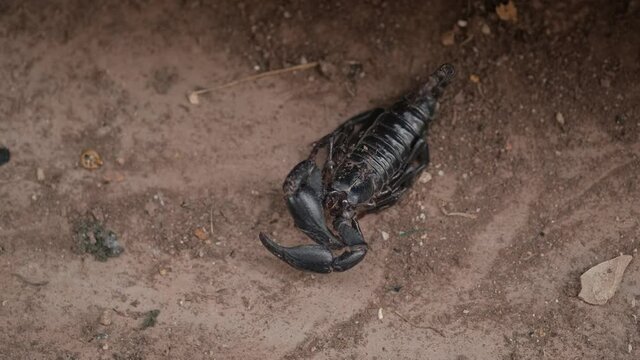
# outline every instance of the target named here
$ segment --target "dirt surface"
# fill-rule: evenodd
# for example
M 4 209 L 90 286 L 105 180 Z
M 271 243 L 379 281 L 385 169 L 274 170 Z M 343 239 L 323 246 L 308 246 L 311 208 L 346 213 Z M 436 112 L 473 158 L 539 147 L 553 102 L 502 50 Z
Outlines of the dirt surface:
M 0 145 L 11 149 L 11 160 L 0 169 L 0 359 L 634 359 L 640 358 L 640 263 L 637 259 L 640 236 L 640 5 L 638 1 L 516 1 L 517 22 L 501 21 L 486 3 L 474 1 L 369 1 L 350 6 L 347 2 L 257 1 L 1 1 L 0 5 Z M 288 171 L 309 152 L 309 144 L 355 113 L 389 103 L 418 84 L 443 61 L 455 64 L 459 76 L 447 90 L 429 135 L 432 180 L 417 183 L 396 207 L 360 220 L 371 250 L 363 263 L 348 272 L 319 276 L 293 270 L 267 252 L 257 240 L 258 231 L 266 231 L 285 244 L 311 242 L 295 229 L 281 198 L 281 184 Z M 578 299 L 580 273 L 621 253 L 634 255 L 615 297 L 603 306 L 591 306 Z M 115 234 L 125 253 L 101 260 L 78 251 L 76 230 L 83 221 L 98 221 Z M 200 105 L 191 105 L 184 96 L 192 89 L 219 84 L 259 72 L 319 60 L 326 61 L 324 71 L 306 70 L 246 83 L 200 97 Z M 79 166 L 84 149 L 95 149 L 105 164 L 92 171 Z M 461 212 L 475 217 L 447 216 L 444 212 Z

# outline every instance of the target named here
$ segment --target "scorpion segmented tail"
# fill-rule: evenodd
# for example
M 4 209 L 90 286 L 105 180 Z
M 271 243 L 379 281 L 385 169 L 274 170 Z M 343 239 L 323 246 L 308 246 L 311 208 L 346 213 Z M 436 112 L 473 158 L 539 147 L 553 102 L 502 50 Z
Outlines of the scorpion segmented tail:
M 444 64 L 440 66 L 438 70 L 431 74 L 425 84 L 412 93 L 406 96 L 406 101 L 408 105 L 412 105 L 427 110 L 427 114 L 431 115 L 435 107 L 437 100 L 442 94 L 444 89 L 455 76 L 455 70 L 452 64 Z

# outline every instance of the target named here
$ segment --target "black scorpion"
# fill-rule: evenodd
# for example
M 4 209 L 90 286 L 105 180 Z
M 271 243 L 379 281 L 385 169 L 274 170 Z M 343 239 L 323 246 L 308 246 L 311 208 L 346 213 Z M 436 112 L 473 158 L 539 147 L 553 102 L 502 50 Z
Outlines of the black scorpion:
M 376 108 L 354 116 L 314 144 L 310 156 L 295 166 L 284 181 L 283 188 L 287 205 L 296 226 L 318 244 L 292 247 L 282 247 L 263 233 L 259 235 L 261 242 L 271 253 L 297 269 L 321 273 L 348 270 L 364 259 L 368 248 L 356 219 L 359 216 L 386 208 L 397 202 L 429 163 L 429 152 L 425 137 L 429 122 L 433 119 L 439 97 L 456 72 L 451 64 L 445 64 L 432 74 L 424 85 L 387 109 Z M 322 172 L 314 161 L 321 148 L 327 148 L 327 157 Z M 333 227 L 337 236 L 326 226 L 325 209 L 333 219 Z M 337 257 L 331 251 L 342 251 Z

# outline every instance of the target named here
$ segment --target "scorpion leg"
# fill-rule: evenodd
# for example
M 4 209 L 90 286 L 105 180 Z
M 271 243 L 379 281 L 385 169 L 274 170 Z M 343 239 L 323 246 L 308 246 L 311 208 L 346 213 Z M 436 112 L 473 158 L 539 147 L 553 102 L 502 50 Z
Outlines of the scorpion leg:
M 352 134 L 354 126 L 363 125 L 363 127 L 368 127 L 377 119 L 379 115 L 383 113 L 385 109 L 379 108 L 375 108 L 363 112 L 350 118 L 336 128 L 335 130 L 313 143 L 313 147 L 309 157 L 311 159 L 315 158 L 318 151 L 322 148 L 329 145 L 337 147 L 348 139 L 345 138 L 338 141 L 340 135 Z
M 389 207 L 396 203 L 411 186 L 415 180 L 429 163 L 429 153 L 428 146 L 425 140 L 420 139 L 415 144 L 411 154 L 408 158 L 407 165 L 403 171 L 388 185 L 388 189 L 380 194 L 364 207 L 362 211 L 365 214 L 379 211 Z M 413 162 L 417 162 L 417 165 L 412 165 Z

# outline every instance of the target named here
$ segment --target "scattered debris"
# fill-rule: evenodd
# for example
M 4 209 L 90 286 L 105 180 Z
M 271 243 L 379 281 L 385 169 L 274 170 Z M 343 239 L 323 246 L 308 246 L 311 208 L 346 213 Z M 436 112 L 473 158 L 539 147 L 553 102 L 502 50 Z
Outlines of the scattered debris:
M 491 28 L 485 22 L 481 27 L 481 32 L 485 35 L 490 35 L 491 33 Z
M 556 121 L 562 126 L 566 125 L 565 124 L 565 120 L 563 114 L 561 112 L 557 112 L 555 116 Z
M 199 227 L 194 230 L 194 235 L 200 240 L 204 241 L 208 239 L 209 238 L 209 234 L 207 233 L 203 227 Z
M 101 157 L 94 149 L 88 149 L 83 151 L 80 157 L 80 162 L 81 166 L 85 168 L 90 170 L 94 170 L 99 168 L 103 165 L 103 161 Z
M 468 24 L 468 21 L 461 19 L 457 21 L 457 25 L 461 28 L 466 28 Z
M 404 231 L 399 231 L 398 234 L 401 237 L 403 237 L 411 235 L 417 233 L 426 232 L 427 230 L 428 229 L 420 228 L 414 228 L 416 229 L 412 229 Z
M 451 30 L 446 32 L 441 35 L 441 43 L 445 46 L 451 46 L 455 44 L 455 35 L 454 31 Z
M 74 229 L 76 247 L 79 252 L 89 253 L 93 255 L 97 261 L 105 261 L 111 257 L 116 257 L 122 254 L 125 249 L 118 243 L 117 236 L 113 231 L 106 229 L 95 217 L 79 220 Z
M 224 84 L 209 88 L 197 90 L 190 92 L 187 97 L 189 102 L 194 105 L 199 104 L 199 95 L 208 93 L 230 87 L 234 86 L 241 83 L 260 79 L 266 77 L 277 75 L 283 73 L 309 69 L 318 66 L 318 62 L 309 62 L 311 63 L 301 64 L 285 68 L 269 71 L 235 80 Z
M 9 162 L 10 158 L 10 152 L 8 148 L 4 147 L 0 147 L 0 166 L 1 166 Z
M 43 169 L 38 167 L 36 170 L 36 177 L 37 181 L 41 182 L 45 180 L 45 174 Z
M 612 259 L 601 263 L 591 268 L 581 275 L 580 279 L 582 288 L 578 296 L 584 301 L 590 304 L 597 305 L 602 305 L 606 304 L 608 300 L 612 298 L 620 284 L 625 270 L 633 257 L 629 255 L 622 255 Z
M 419 178 L 419 182 L 423 184 L 425 184 L 432 180 L 432 175 L 428 172 L 423 172 Z
M 445 209 L 444 205 L 441 205 L 440 208 L 441 212 L 446 216 L 456 216 L 468 218 L 472 219 L 476 219 L 478 217 L 474 214 L 471 214 L 459 212 L 449 212 Z
M 46 280 L 44 281 L 33 281 L 26 278 L 22 275 L 17 273 L 12 273 L 12 275 L 22 282 L 28 285 L 34 286 L 38 287 L 47 285 L 50 282 Z
M 112 310 L 108 309 L 105 309 L 101 314 L 99 318 L 99 323 L 105 326 L 108 326 L 112 324 Z
M 379 307 L 377 315 L 379 320 L 383 320 L 383 310 L 384 309 L 380 308 Z
M 480 82 L 480 78 L 479 76 L 475 74 L 471 74 L 469 77 L 469 80 L 474 83 L 476 83 L 476 84 Z
M 388 240 L 390 236 L 389 233 L 388 233 L 384 231 L 380 231 L 381 233 L 382 238 L 384 241 Z
M 504 21 L 516 23 L 517 21 L 517 9 L 513 1 L 514 0 L 510 0 L 505 4 L 499 4 L 496 8 L 496 13 L 500 19 Z
M 160 310 L 156 309 L 149 311 L 146 313 L 141 326 L 141 330 L 147 329 L 147 328 L 155 326 L 157 323 L 157 318 L 160 312 Z

